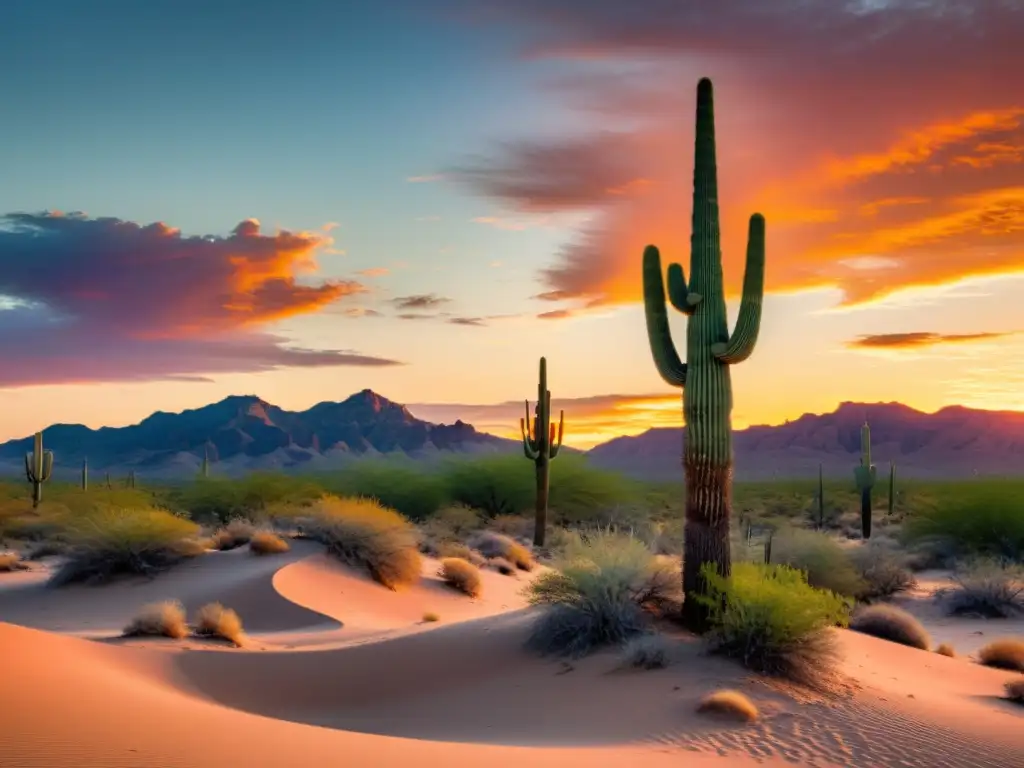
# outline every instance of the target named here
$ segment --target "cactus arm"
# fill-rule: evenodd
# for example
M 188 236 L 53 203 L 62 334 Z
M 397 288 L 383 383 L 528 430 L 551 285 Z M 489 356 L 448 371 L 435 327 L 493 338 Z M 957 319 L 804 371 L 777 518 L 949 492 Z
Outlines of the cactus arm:
M 656 367 L 663 380 L 670 385 L 681 388 L 685 386 L 687 367 L 680 359 L 672 339 L 665 303 L 665 288 L 661 270 L 660 254 L 656 246 L 647 246 L 643 255 L 643 285 L 646 323 L 649 341 Z M 680 267 L 680 280 L 682 276 Z
M 560 417 L 557 429 L 557 434 L 556 436 L 554 423 L 551 426 L 551 438 L 550 443 L 549 458 L 553 459 L 557 456 L 562 445 L 564 430 L 564 411 L 560 411 Z
M 741 303 L 737 323 L 727 343 L 719 343 L 712 346 L 712 352 L 719 361 L 729 364 L 734 364 L 745 361 L 754 351 L 760 328 L 764 290 L 765 256 L 765 220 L 761 214 L 755 214 L 750 218 L 748 237 L 748 245 Z
M 42 473 L 38 480 L 41 482 L 45 482 L 49 480 L 52 474 L 53 464 L 53 452 L 49 450 L 43 452 Z
M 682 313 L 689 316 L 693 314 L 702 298 L 700 294 L 690 292 L 687 285 L 683 268 L 680 264 L 674 263 L 669 265 L 667 271 L 669 300 L 676 309 Z

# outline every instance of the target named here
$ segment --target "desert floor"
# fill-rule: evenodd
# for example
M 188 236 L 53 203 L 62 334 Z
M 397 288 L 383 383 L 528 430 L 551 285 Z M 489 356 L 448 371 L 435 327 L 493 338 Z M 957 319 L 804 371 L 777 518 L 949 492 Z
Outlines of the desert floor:
M 450 590 L 436 578 L 437 562 L 426 560 L 420 586 L 394 593 L 326 559 L 315 545 L 298 541 L 288 554 L 256 558 L 244 549 L 209 554 L 152 579 L 93 587 L 46 588 L 47 564 L 25 573 L 0 574 L 0 682 L 5 693 L 0 726 L 0 767 L 105 768 L 392 766 L 523 766 L 726 766 L 765 765 L 956 768 L 1024 766 L 1024 709 L 1001 698 L 1004 683 L 1018 674 L 984 668 L 969 655 L 995 637 L 1024 635 L 1024 622 L 945 619 L 930 601 L 930 591 L 944 582 L 941 574 L 923 574 L 919 590 L 896 601 L 926 622 L 935 642 L 952 642 L 962 655 L 953 659 L 842 630 L 843 674 L 830 694 L 812 694 L 752 676 L 730 661 L 707 656 L 696 638 L 674 634 L 680 661 L 664 670 L 624 670 L 613 650 L 571 663 L 537 658 L 522 649 L 533 613 L 520 593 L 529 576 L 510 577 L 486 570 L 483 597 L 474 600 Z M 119 638 L 122 628 L 144 603 L 179 599 L 189 611 L 215 600 L 239 612 L 249 638 L 241 649 L 214 642 Z M 741 725 L 695 713 L 696 701 L 719 687 L 746 692 L 762 711 L 759 722 Z M 422 620 L 428 610 L 441 618 L 436 623 Z

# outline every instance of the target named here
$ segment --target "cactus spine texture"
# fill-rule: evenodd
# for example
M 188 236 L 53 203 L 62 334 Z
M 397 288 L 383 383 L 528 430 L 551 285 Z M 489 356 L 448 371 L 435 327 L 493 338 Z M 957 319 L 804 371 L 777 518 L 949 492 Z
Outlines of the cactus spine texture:
M 729 539 L 733 467 L 730 366 L 745 361 L 753 352 L 760 328 L 764 281 L 765 247 L 765 219 L 758 213 L 750 217 L 741 304 L 736 328 L 729 334 L 722 272 L 712 83 L 705 77 L 697 85 L 696 129 L 690 270 L 689 283 L 680 264 L 671 264 L 667 271 L 669 302 L 688 317 L 686 359 L 681 361 L 672 340 L 666 312 L 666 293 L 658 250 L 653 244 L 644 249 L 643 278 L 647 332 L 654 361 L 662 378 L 671 385 L 683 388 L 683 409 L 686 432 L 683 459 L 685 482 L 685 549 L 683 563 L 683 586 L 686 595 L 706 595 L 707 585 L 699 570 L 704 563 L 713 563 L 718 573 L 726 577 L 732 572 Z M 688 596 L 683 607 L 683 621 L 698 632 L 706 628 L 708 607 Z
M 33 488 L 32 500 L 33 508 L 37 507 L 42 500 L 42 485 L 51 478 L 53 466 L 53 451 L 44 451 L 42 431 L 34 434 L 34 448 L 32 452 L 25 455 L 25 468 L 27 480 L 32 484 Z
M 81 487 L 83 491 L 88 491 L 88 465 L 87 458 L 83 458 L 81 474 Z
M 549 489 L 549 471 L 550 461 L 556 457 L 562 444 L 564 428 L 564 411 L 560 412 L 559 422 L 557 428 L 551 421 L 551 394 L 547 387 L 547 374 L 546 359 L 541 356 L 539 364 L 538 398 L 531 423 L 528 399 L 525 404 L 526 416 L 520 420 L 524 452 L 526 457 L 534 462 L 536 481 L 534 544 L 539 547 L 544 545 L 545 539 Z
M 870 428 L 866 420 L 861 429 L 861 455 L 860 464 L 855 467 L 854 472 L 856 485 L 861 497 L 862 536 L 865 540 L 869 539 L 871 534 L 872 514 L 872 491 L 876 478 L 876 467 L 871 462 L 871 443 Z

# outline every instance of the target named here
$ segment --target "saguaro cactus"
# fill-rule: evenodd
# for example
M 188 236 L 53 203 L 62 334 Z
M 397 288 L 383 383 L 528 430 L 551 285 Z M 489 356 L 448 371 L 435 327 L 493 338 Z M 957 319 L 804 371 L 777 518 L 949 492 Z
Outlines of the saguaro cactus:
M 733 460 L 731 414 L 733 401 L 729 366 L 742 362 L 752 354 L 759 332 L 763 298 L 765 251 L 765 220 L 759 213 L 750 217 L 745 272 L 740 310 L 736 327 L 729 334 L 722 274 L 712 82 L 703 78 L 697 85 L 696 129 L 690 278 L 688 283 L 681 264 L 668 266 L 668 301 L 688 318 L 686 360 L 681 361 L 673 343 L 667 317 L 665 285 L 662 274 L 659 250 L 651 244 L 643 251 L 643 279 L 647 330 L 652 354 L 659 373 L 667 383 L 683 389 L 683 411 L 686 428 L 683 456 L 685 483 L 685 541 L 683 567 L 684 621 L 699 632 L 705 628 L 708 608 L 690 596 L 707 594 L 707 585 L 700 571 L 702 564 L 712 562 L 720 575 L 727 576 L 732 572 L 729 533 L 732 497 Z
M 88 491 L 88 463 L 87 458 L 83 458 L 81 473 L 81 487 L 83 491 Z
M 872 491 L 876 478 L 876 467 L 871 462 L 871 443 L 870 428 L 866 420 L 861 429 L 861 455 L 860 464 L 855 467 L 854 472 L 856 485 L 861 497 L 862 536 L 865 540 L 870 539 L 872 519 Z
M 896 491 L 895 485 L 896 469 L 896 465 L 890 462 L 889 484 L 888 507 L 887 512 L 889 519 L 893 516 L 895 507 Z
M 33 508 L 37 507 L 42 500 L 42 485 L 51 478 L 53 466 L 53 451 L 44 451 L 42 431 L 34 434 L 34 448 L 32 452 L 25 455 L 25 467 L 27 480 L 32 484 L 33 488 L 32 500 Z
M 547 387 L 547 376 L 546 359 L 541 356 L 539 366 L 538 398 L 531 424 L 528 399 L 526 403 L 526 416 L 520 420 L 524 452 L 525 456 L 534 462 L 536 479 L 535 522 L 534 544 L 539 547 L 544 545 L 545 539 L 549 489 L 549 462 L 557 456 L 562 443 L 564 428 L 564 411 L 561 411 L 557 428 L 551 421 L 551 394 Z

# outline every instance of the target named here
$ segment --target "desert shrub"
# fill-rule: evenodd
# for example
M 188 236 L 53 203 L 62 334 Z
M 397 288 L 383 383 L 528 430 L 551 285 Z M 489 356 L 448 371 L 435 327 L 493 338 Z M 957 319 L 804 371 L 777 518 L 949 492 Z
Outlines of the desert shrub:
M 29 564 L 23 561 L 20 555 L 16 553 L 5 553 L 0 555 L 0 573 L 5 572 L 9 572 L 29 570 L 30 568 Z
M 440 544 L 437 548 L 437 556 L 442 559 L 449 558 L 460 558 L 467 561 L 478 568 L 482 567 L 487 563 L 487 559 L 480 553 L 463 544 L 450 542 Z
M 478 511 L 461 504 L 450 504 L 440 509 L 429 518 L 421 522 L 419 526 L 422 534 L 420 548 L 426 554 L 433 556 L 443 556 L 443 550 L 446 545 L 459 545 L 473 531 L 480 527 L 481 519 Z
M 529 585 L 527 594 L 530 602 L 547 608 L 537 620 L 528 642 L 529 647 L 542 653 L 579 657 L 600 646 L 622 643 L 647 631 L 649 624 L 648 611 L 659 611 L 664 605 L 677 602 L 681 588 L 678 579 L 664 579 L 666 565 L 655 557 L 641 541 L 621 534 L 607 533 L 584 540 L 579 537 L 569 545 L 553 571 L 545 572 Z M 671 582 L 675 591 L 669 594 L 658 590 Z
M 535 528 L 535 517 L 522 514 L 501 514 L 488 521 L 487 526 L 488 530 L 503 534 L 517 540 L 524 539 L 532 540 Z
M 724 716 L 744 722 L 754 722 L 759 716 L 759 711 L 755 704 L 743 693 L 733 690 L 719 690 L 702 697 L 697 706 L 697 711 L 701 713 L 708 713 Z
M 68 546 L 64 541 L 53 539 L 34 543 L 30 547 L 26 555 L 28 560 L 39 560 L 50 557 L 63 555 L 68 550 Z
M 532 555 L 528 549 L 508 536 L 491 531 L 480 531 L 470 539 L 469 546 L 478 551 L 486 558 L 500 557 L 512 563 L 521 570 L 530 571 L 536 566 Z
M 790 566 L 804 573 L 808 584 L 814 588 L 828 590 L 840 595 L 854 597 L 864 591 L 865 583 L 856 571 L 846 550 L 834 539 L 825 533 L 787 527 L 775 533 L 772 539 L 772 562 Z
M 1019 480 L 1001 480 L 990 479 L 983 481 L 971 481 L 942 484 L 941 491 L 934 494 L 929 503 L 908 516 L 904 529 L 912 540 L 939 540 L 962 556 L 977 555 L 1012 559 L 1016 561 L 1024 560 L 1024 493 Z
M 66 530 L 69 546 L 65 561 L 49 580 L 52 587 L 74 582 L 98 582 L 123 574 L 136 574 L 150 576 L 188 557 L 194 556 L 202 551 L 191 538 L 198 533 L 198 525 L 164 511 L 152 509 L 118 510 L 111 509 L 96 512 L 69 524 Z
M 238 646 L 243 645 L 245 638 L 241 620 L 236 612 L 216 602 L 205 605 L 198 609 L 193 622 L 193 634 L 199 637 L 224 639 Z
M 384 507 L 395 510 L 411 520 L 420 521 L 430 518 L 446 503 L 446 491 L 443 479 L 437 472 L 430 472 L 421 465 L 396 459 L 361 459 L 352 462 L 322 482 L 330 493 L 345 497 L 359 497 L 375 499 Z
M 255 531 L 254 525 L 249 521 L 243 518 L 234 518 L 227 523 L 227 525 L 215 532 L 211 539 L 212 548 L 222 551 L 232 550 L 249 543 Z
M 882 639 L 922 650 L 929 650 L 931 643 L 930 636 L 922 624 L 911 614 L 892 605 L 878 604 L 863 607 L 855 612 L 850 622 L 850 629 Z
M 482 585 L 481 576 L 478 568 L 466 560 L 458 557 L 450 557 L 442 560 L 439 575 L 448 585 L 472 597 L 479 597 L 482 591 Z
M 1006 682 L 1004 687 L 1006 692 L 1006 697 L 1013 702 L 1020 704 L 1024 704 L 1024 677 Z
M 126 637 L 141 636 L 159 636 L 180 639 L 187 637 L 189 633 L 184 609 L 179 602 L 172 600 L 144 605 L 125 627 L 122 635 Z
M 782 677 L 806 684 L 817 684 L 836 661 L 837 653 L 830 627 L 846 625 L 849 615 L 851 601 L 832 592 L 811 587 L 802 572 L 786 565 L 767 565 L 741 562 L 735 564 L 728 579 L 719 575 L 712 564 L 704 564 L 702 574 L 708 583 L 708 594 L 696 597 L 709 608 L 711 627 L 708 637 L 711 651 L 735 658 L 748 668 L 760 673 Z
M 397 512 L 369 499 L 350 499 L 324 496 L 310 508 L 309 536 L 325 544 L 329 553 L 349 565 L 365 568 L 376 581 L 393 590 L 414 583 L 420 578 L 421 566 L 417 531 L 411 523 Z
M 621 659 L 624 666 L 648 670 L 668 667 L 672 661 L 672 644 L 662 635 L 651 633 L 635 636 L 626 642 L 622 650 Z
M 426 623 L 431 623 L 439 621 L 440 617 L 436 612 L 426 611 L 422 617 L 422 621 Z
M 978 651 L 978 659 L 981 664 L 996 668 L 1020 672 L 1024 672 L 1024 639 L 1002 638 L 989 643 Z
M 936 597 L 945 603 L 950 613 L 956 615 L 976 615 L 991 618 L 1007 618 L 1024 611 L 1024 569 L 1016 565 L 989 558 L 982 558 L 960 566 L 953 574 L 954 587 L 937 591 Z
M 517 570 L 514 564 L 502 557 L 497 557 L 487 560 L 487 564 L 503 575 L 510 576 L 515 575 Z
M 281 554 L 290 551 L 290 544 L 282 537 L 270 531 L 255 531 L 249 541 L 249 547 L 251 552 L 256 555 Z
M 313 480 L 271 473 L 254 473 L 238 479 L 212 478 L 201 478 L 192 483 L 173 489 L 168 496 L 169 505 L 186 513 L 193 519 L 208 524 L 225 524 L 233 518 L 243 518 L 253 521 L 262 520 L 270 509 L 276 506 L 299 505 L 311 502 L 323 494 L 323 488 Z
M 936 653 L 951 658 L 956 656 L 955 648 L 951 644 L 947 643 L 941 643 L 935 650 Z
M 916 579 L 906 563 L 906 559 L 895 549 L 895 544 L 881 539 L 874 539 L 851 549 L 849 556 L 855 570 L 863 585 L 860 591 L 855 594 L 857 598 L 865 601 L 887 598 L 916 587 Z

